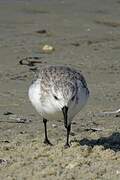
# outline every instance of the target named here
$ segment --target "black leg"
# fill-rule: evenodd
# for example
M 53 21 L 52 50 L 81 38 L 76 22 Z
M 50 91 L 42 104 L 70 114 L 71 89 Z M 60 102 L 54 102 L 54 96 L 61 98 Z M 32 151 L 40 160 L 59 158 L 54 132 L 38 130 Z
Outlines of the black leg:
M 65 145 L 63 146 L 66 148 L 70 147 L 69 140 L 69 136 L 71 128 L 71 125 L 68 125 L 67 130 L 67 140 Z
M 52 145 L 52 143 L 48 140 L 47 131 L 47 119 L 43 118 L 43 120 L 45 131 L 45 136 L 44 143 L 48 145 Z

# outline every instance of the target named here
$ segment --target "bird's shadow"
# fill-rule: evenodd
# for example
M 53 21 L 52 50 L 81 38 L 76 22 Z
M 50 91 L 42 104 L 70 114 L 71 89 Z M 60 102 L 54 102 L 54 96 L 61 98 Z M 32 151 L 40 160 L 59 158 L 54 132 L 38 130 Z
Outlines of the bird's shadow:
M 115 133 L 111 133 L 113 134 L 107 137 L 102 137 L 98 139 L 94 140 L 95 139 L 90 140 L 86 138 L 83 139 L 79 141 L 79 143 L 81 146 L 88 145 L 86 146 L 91 146 L 92 148 L 97 145 L 99 145 L 97 146 L 101 145 L 106 149 L 110 149 L 116 152 L 120 151 L 120 133 L 118 132 L 113 132 Z

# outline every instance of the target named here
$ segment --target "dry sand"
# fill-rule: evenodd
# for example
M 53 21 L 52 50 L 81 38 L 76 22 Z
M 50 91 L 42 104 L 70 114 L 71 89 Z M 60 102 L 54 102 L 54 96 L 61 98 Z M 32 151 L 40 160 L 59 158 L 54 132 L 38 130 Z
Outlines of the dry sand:
M 99 112 L 113 110 L 120 108 L 120 0 L 89 0 L 80 1 L 68 0 L 63 1 L 57 0 L 28 1 L 12 0 L 0 1 L 0 179 L 5 180 L 40 180 L 44 179 L 49 180 L 98 180 L 102 179 L 109 180 L 120 180 L 120 116 L 110 116 L 100 117 L 93 114 Z M 30 84 L 35 74 L 27 67 L 19 65 L 19 60 L 29 56 L 33 56 L 42 57 L 42 61 L 51 64 L 68 64 L 82 70 L 87 80 L 91 92 L 91 96 L 87 106 L 73 120 L 72 132 L 70 137 L 71 141 L 71 148 L 67 149 L 63 149 L 66 133 L 62 121 L 58 122 L 54 121 L 48 123 L 49 135 L 51 142 L 55 145 L 52 147 L 48 147 L 42 144 L 44 131 L 41 117 L 37 114 L 28 99 L 27 92 Z M 51 45 L 55 47 L 55 51 L 49 54 L 42 54 L 41 47 L 46 44 Z M 23 123 L 18 120 L 23 116 Z M 46 33 L 40 33 L 41 30 L 46 30 Z M 28 120 L 24 124 L 24 117 Z M 94 132 L 94 128 L 98 130 Z

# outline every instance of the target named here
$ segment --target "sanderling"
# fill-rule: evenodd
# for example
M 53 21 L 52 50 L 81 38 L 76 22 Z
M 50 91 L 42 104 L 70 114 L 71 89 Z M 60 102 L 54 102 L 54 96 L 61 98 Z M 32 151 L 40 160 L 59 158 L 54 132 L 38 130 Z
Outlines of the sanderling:
M 59 65 L 53 66 L 55 65 L 47 65 L 39 69 L 39 73 L 37 78 L 32 84 L 29 89 L 29 98 L 32 104 L 35 108 L 40 114 L 43 118 L 43 120 L 45 131 L 45 138 L 44 143 L 51 145 L 52 145 L 48 138 L 47 133 L 47 120 L 53 120 L 51 119 L 57 120 L 64 119 L 64 125 L 67 130 L 67 140 L 65 144 L 65 147 L 69 147 L 69 136 L 71 128 L 71 121 L 73 118 L 81 109 L 86 103 L 89 96 L 89 92 L 86 81 L 85 80 L 82 74 L 78 71 L 70 67 Z

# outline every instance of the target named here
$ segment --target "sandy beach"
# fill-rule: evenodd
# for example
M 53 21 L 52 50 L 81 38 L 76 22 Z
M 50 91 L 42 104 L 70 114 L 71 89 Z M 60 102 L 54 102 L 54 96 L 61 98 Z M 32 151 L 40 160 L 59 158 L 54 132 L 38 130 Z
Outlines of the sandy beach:
M 103 116 L 98 113 L 106 111 L 113 111 L 120 108 L 120 0 L 92 0 L 90 1 L 86 0 L 82 1 L 72 0 L 9 0 L 0 0 L 0 180 L 82 180 L 120 180 L 120 113 L 116 115 L 107 115 Z M 19 65 L 21 59 L 28 57 L 36 57 L 41 60 L 43 64 L 63 64 L 72 66 L 82 71 L 86 79 L 91 94 L 87 106 L 73 119 L 72 126 L 72 132 L 70 137 L 71 143 L 71 147 L 64 150 L 64 144 L 66 137 L 66 131 L 64 127 L 63 121 L 52 121 L 48 122 L 48 129 L 49 137 L 54 146 L 50 147 L 43 144 L 44 131 L 42 119 L 32 106 L 28 97 L 28 88 L 35 76 L 33 69 L 41 65 L 37 64 L 32 67 Z M 50 53 L 43 53 L 42 48 L 45 44 L 53 46 L 55 50 Z

